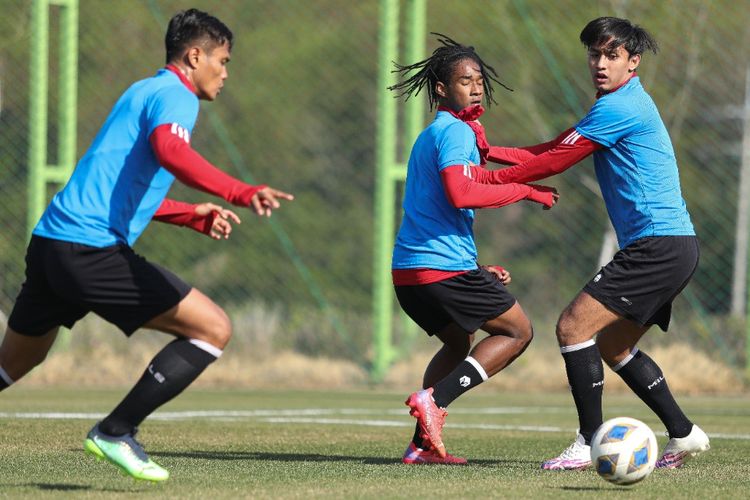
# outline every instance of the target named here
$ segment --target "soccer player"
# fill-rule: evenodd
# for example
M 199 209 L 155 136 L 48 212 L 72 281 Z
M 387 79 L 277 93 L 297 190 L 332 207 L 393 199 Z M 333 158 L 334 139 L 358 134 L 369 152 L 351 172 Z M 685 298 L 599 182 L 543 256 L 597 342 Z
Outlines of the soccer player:
M 444 343 L 425 370 L 422 389 L 410 395 L 406 402 L 417 421 L 415 433 L 401 461 L 410 464 L 464 464 L 467 460 L 447 454 L 441 435 L 447 406 L 460 395 L 478 385 L 507 366 L 525 350 L 532 338 L 532 326 L 520 305 L 504 286 L 510 282 L 510 273 L 499 267 L 478 265 L 472 226 L 475 208 L 497 208 L 522 200 L 530 200 L 551 208 L 559 198 L 552 188 L 521 184 L 493 184 L 485 168 L 488 150 L 483 127 L 477 120 L 483 112 L 482 101 L 494 102 L 492 81 L 499 83 L 495 70 L 484 63 L 474 49 L 438 34 L 440 46 L 425 60 L 406 66 L 396 65 L 402 75 L 414 72 L 409 78 L 391 88 L 409 97 L 426 88 L 431 110 L 437 105 L 436 119 L 417 137 L 409 158 L 403 206 L 403 218 L 396 240 L 392 261 L 392 276 L 398 301 L 405 312 L 429 335 L 439 338 Z M 489 334 L 472 349 L 474 334 L 479 328 Z
M 115 465 L 136 479 L 166 481 L 170 473 L 150 459 L 135 438 L 138 426 L 153 411 L 179 394 L 211 363 L 220 356 L 232 333 L 229 317 L 217 304 L 170 272 L 134 253 L 131 247 L 152 219 L 190 227 L 216 238 L 228 238 L 232 222 L 240 222 L 235 213 L 210 203 L 193 205 L 164 198 L 175 178 L 190 186 L 218 196 L 235 205 L 252 208 L 259 215 L 269 216 L 282 199 L 291 200 L 293 196 L 266 186 L 250 186 L 218 170 L 190 147 L 190 140 L 199 109 L 199 100 L 214 101 L 227 77 L 233 34 L 219 19 L 192 8 L 175 15 L 169 22 L 165 40 L 167 65 L 150 78 L 134 83 L 119 99 L 86 154 L 82 157 L 65 188 L 55 195 L 34 230 L 26 255 L 26 278 L 9 319 L 0 350 L 0 390 L 7 388 L 44 360 L 62 324 L 68 328 L 91 311 L 119 327 L 128 337 L 141 326 L 167 333 L 177 337 L 154 357 L 138 382 L 114 410 L 92 428 L 84 442 L 85 450 Z
M 657 43 L 647 31 L 625 19 L 602 17 L 589 22 L 579 36 L 588 53 L 588 66 L 598 100 L 583 119 L 549 143 L 522 148 L 492 148 L 493 159 L 515 166 L 493 172 L 498 180 L 509 182 L 531 182 L 559 173 L 593 153 L 596 173 L 609 216 L 617 235 L 620 250 L 586 285 L 561 314 L 556 332 L 579 419 L 579 433 L 576 440 L 558 456 L 544 462 L 542 468 L 550 470 L 582 469 L 590 465 L 590 439 L 602 421 L 603 359 L 658 416 L 667 428 L 670 439 L 656 466 L 662 468 L 678 468 L 688 459 L 709 449 L 709 440 L 705 433 L 686 416 L 675 401 L 659 366 L 635 345 L 654 323 L 666 332 L 670 321 L 672 302 L 688 283 L 698 265 L 699 249 L 693 226 L 682 196 L 677 165 L 670 138 L 653 101 L 643 88 L 636 71 L 646 50 L 657 52 Z

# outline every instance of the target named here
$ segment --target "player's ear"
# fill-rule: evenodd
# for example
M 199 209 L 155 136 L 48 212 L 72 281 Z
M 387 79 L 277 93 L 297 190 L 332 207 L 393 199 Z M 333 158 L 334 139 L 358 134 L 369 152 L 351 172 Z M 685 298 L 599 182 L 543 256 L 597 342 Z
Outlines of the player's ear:
M 196 68 L 200 59 L 201 51 L 200 47 L 194 46 L 188 49 L 185 54 L 184 58 L 186 63 L 190 67 L 194 69 Z
M 447 98 L 447 89 L 444 83 L 443 83 L 439 81 L 436 83 L 435 90 L 437 95 L 442 98 Z
M 628 71 L 632 73 L 636 70 L 639 65 L 641 60 L 641 55 L 639 54 L 635 54 L 637 55 L 634 55 L 629 58 L 629 62 Z

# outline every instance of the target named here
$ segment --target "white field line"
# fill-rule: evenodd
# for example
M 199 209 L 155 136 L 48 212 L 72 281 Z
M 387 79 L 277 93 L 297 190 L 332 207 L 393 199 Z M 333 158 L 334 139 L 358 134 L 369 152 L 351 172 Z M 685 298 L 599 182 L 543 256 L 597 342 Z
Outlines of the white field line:
M 150 420 L 170 421 L 196 419 L 235 421 L 254 419 L 260 422 L 286 424 L 356 425 L 376 427 L 413 427 L 413 420 L 399 420 L 336 418 L 334 416 L 364 416 L 381 415 L 408 416 L 407 410 L 395 409 L 308 409 L 255 410 L 222 410 L 157 412 L 150 416 Z M 10 419 L 69 420 L 74 419 L 97 420 L 107 416 L 103 413 L 59 412 L 0 412 L 0 419 Z M 445 424 L 447 428 L 536 432 L 548 433 L 557 432 L 574 432 L 574 429 L 551 426 L 488 424 L 483 423 L 467 424 L 453 422 Z M 566 408 L 553 408 L 506 407 L 496 408 L 453 409 L 452 414 L 495 414 L 558 413 L 570 410 Z M 727 439 L 750 440 L 750 434 L 709 433 L 710 438 Z

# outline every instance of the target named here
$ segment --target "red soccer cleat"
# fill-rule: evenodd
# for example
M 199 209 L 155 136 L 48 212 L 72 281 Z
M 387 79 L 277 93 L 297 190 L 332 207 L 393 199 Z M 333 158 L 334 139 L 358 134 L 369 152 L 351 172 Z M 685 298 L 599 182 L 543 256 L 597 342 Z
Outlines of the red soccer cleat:
M 468 461 L 464 458 L 456 457 L 447 453 L 445 457 L 441 457 L 431 449 L 425 450 L 418 448 L 412 441 L 407 448 L 402 459 L 403 464 L 415 464 L 424 465 L 431 464 L 454 465 L 466 465 Z
M 433 452 L 442 458 L 447 458 L 447 453 L 441 437 L 442 429 L 447 413 L 444 409 L 437 407 L 432 397 L 433 388 L 429 388 L 414 393 L 409 396 L 405 402 L 406 405 L 410 407 L 410 414 L 417 419 L 425 444 L 430 446 Z

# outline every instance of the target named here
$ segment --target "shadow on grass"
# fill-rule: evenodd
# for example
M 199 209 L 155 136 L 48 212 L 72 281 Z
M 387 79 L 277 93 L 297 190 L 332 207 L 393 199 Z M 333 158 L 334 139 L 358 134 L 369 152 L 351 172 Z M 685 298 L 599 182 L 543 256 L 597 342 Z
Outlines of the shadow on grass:
M 63 492 L 88 491 L 115 493 L 125 493 L 132 492 L 132 489 L 112 488 L 101 488 L 88 485 L 57 483 L 29 483 L 14 485 L 15 487 L 30 488 L 35 488 L 42 491 Z
M 302 453 L 281 453 L 245 451 L 206 451 L 197 450 L 188 452 L 150 452 L 151 456 L 212 460 L 252 460 L 286 462 L 351 462 L 374 465 L 388 465 L 401 464 L 401 457 L 381 457 L 346 455 L 333 455 Z M 529 465 L 538 466 L 536 461 L 508 460 L 475 460 L 469 459 L 469 466 L 493 467 L 500 466 L 517 466 L 525 467 Z

